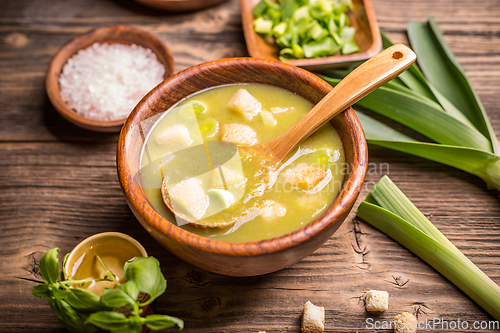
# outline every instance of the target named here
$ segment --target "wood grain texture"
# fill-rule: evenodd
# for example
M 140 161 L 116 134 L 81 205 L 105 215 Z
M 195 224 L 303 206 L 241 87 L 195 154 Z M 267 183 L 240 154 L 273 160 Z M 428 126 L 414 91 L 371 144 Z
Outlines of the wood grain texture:
M 115 158 L 118 135 L 91 133 L 70 124 L 53 109 L 44 91 L 45 72 L 51 58 L 59 48 L 76 35 L 102 25 L 123 24 L 139 26 L 160 36 L 173 53 L 177 71 L 202 62 L 228 57 L 247 55 L 241 24 L 238 0 L 231 0 L 209 9 L 188 14 L 173 15 L 147 8 L 128 0 L 5 0 L 0 7 L 0 184 L 0 332 L 66 332 L 44 300 L 33 297 L 30 293 L 34 283 L 25 279 L 39 279 L 35 264 L 42 253 L 57 245 L 64 254 L 86 237 L 102 231 L 120 231 L 131 235 L 145 246 L 149 254 L 159 259 L 168 284 L 167 293 L 155 302 L 156 312 L 180 317 L 187 323 L 184 332 L 204 333 L 209 332 L 298 332 L 301 308 L 307 300 L 326 308 L 326 332 L 374 332 L 366 327 L 366 314 L 359 299 L 369 289 L 387 290 L 390 294 L 390 311 L 377 318 L 387 320 L 401 311 L 420 312 L 419 318 L 474 321 L 493 320 L 464 294 L 421 260 L 387 237 L 351 215 L 333 236 L 315 252 L 289 268 L 264 276 L 249 278 L 224 277 L 194 268 L 165 251 L 139 224 L 127 206 L 116 175 Z M 455 169 L 414 157 L 371 146 L 367 177 L 358 203 L 381 176 L 387 173 L 434 224 L 495 282 L 500 283 L 500 195 L 488 189 L 480 179 Z M 500 133 L 500 4 L 498 0 L 441 0 L 372 0 L 380 26 L 394 42 L 406 43 L 406 21 L 424 21 L 427 15 L 433 15 L 449 44 L 483 102 L 496 131 Z M 472 330 L 421 330 L 425 332 L 468 332 Z M 408 130 L 396 124 L 396 129 Z
M 217 4 L 225 0 L 135 0 L 137 1 L 151 7 L 172 12 L 190 12 L 198 10 Z

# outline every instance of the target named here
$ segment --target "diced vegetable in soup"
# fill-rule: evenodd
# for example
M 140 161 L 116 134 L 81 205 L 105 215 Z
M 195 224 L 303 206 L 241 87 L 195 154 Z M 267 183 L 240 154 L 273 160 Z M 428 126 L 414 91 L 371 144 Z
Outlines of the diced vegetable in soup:
M 268 141 L 282 133 L 302 118 L 313 107 L 310 102 L 292 92 L 273 86 L 254 84 L 240 84 L 214 88 L 192 95 L 160 117 L 153 126 L 146 140 L 141 162 L 141 179 L 147 196 L 154 209 L 168 220 L 194 233 L 216 239 L 230 241 L 250 241 L 276 237 L 300 228 L 318 217 L 336 199 L 343 181 L 344 151 L 338 134 L 331 123 L 326 124 L 307 139 L 278 167 L 271 169 L 263 158 L 237 150 L 234 145 L 242 147 L 254 146 Z M 170 209 L 175 209 L 175 218 Z

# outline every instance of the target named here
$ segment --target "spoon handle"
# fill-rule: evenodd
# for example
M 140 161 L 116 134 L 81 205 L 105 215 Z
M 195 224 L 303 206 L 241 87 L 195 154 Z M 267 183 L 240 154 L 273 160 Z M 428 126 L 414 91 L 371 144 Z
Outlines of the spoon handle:
M 262 148 L 272 155 L 276 161 L 280 161 L 299 143 L 313 133 L 324 124 L 333 118 L 348 107 L 355 103 L 368 94 L 397 76 L 405 70 L 415 61 L 416 57 L 415 53 L 409 48 L 402 44 L 397 44 L 388 48 L 370 59 L 355 69 L 338 84 L 298 122 L 286 131 L 274 139 L 264 144 Z

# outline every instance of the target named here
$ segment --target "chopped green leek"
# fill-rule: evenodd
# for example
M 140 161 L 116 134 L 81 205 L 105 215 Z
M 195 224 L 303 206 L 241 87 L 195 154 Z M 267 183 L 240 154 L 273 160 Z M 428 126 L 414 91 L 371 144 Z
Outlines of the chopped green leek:
M 206 112 L 207 111 L 207 107 L 202 103 L 197 101 L 193 101 L 186 104 L 187 105 L 191 105 L 193 108 L 194 113 L 198 116 Z
M 216 120 L 212 118 L 208 118 L 199 124 L 199 128 L 201 133 L 204 138 L 208 138 L 212 137 L 219 132 L 219 124 Z
M 262 34 L 266 34 L 270 33 L 273 27 L 273 22 L 269 20 L 266 20 L 261 17 L 260 17 L 253 22 L 255 31 L 258 33 Z
M 500 287 L 496 284 L 476 266 L 439 231 L 398 188 L 388 177 L 384 176 L 374 187 L 366 199 L 361 203 L 356 212 L 359 217 L 395 240 L 428 263 L 463 291 L 496 319 L 500 321 Z
M 350 54 L 355 53 L 360 51 L 360 50 L 356 43 L 350 42 L 348 43 L 346 43 L 342 48 L 342 53 L 345 54 Z
M 336 161 L 339 157 L 333 150 L 329 149 L 322 149 L 318 151 L 317 151 L 314 157 L 315 160 L 317 164 L 323 166 Z
M 281 48 L 279 55 L 280 60 L 323 57 L 342 53 L 347 54 L 359 52 L 359 48 L 355 41 L 355 28 L 349 25 L 349 19 L 346 12 L 352 8 L 352 0 L 278 0 L 274 3 L 267 0 L 262 0 L 252 9 L 255 19 L 253 23 L 256 32 L 265 36 L 265 38 L 272 36 Z
M 259 17 L 269 10 L 276 9 L 278 8 L 276 4 L 267 0 L 262 0 L 254 7 L 252 11 L 254 16 L 257 17 Z
M 282 22 L 275 26 L 274 27 L 272 31 L 275 38 L 278 38 L 284 35 L 285 33 L 286 27 L 287 29 L 287 24 L 284 22 Z
M 334 53 L 340 50 L 340 46 L 335 42 L 333 38 L 328 37 L 319 42 L 316 41 L 308 43 L 303 46 L 304 53 L 306 58 L 313 58 L 331 55 L 333 50 L 336 50 L 332 53 Z

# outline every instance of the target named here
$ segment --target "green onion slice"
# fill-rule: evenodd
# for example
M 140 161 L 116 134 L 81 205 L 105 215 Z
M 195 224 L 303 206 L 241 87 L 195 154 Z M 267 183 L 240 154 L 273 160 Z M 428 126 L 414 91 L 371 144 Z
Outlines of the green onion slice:
M 209 138 L 214 136 L 218 133 L 219 129 L 219 123 L 213 118 L 209 118 L 204 120 L 199 124 L 199 128 L 201 133 L 204 138 Z

